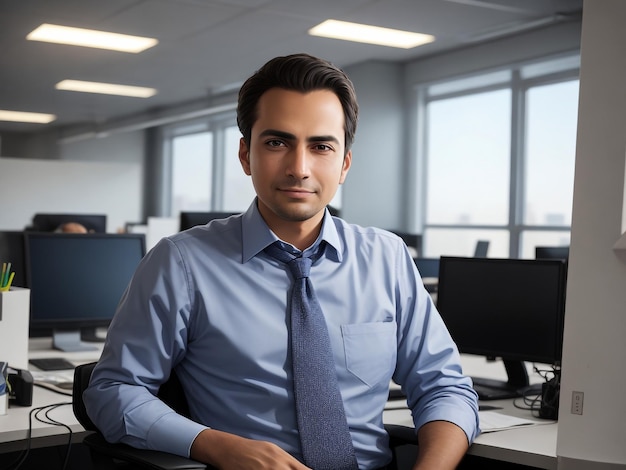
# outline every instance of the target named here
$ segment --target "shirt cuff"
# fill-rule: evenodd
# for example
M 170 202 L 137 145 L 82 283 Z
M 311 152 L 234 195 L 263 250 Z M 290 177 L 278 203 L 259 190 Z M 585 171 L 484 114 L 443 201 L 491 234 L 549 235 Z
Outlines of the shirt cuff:
M 179 414 L 172 412 L 164 415 L 156 421 L 150 429 L 147 436 L 147 445 L 150 449 L 162 451 L 186 457 L 190 456 L 191 447 L 197 435 L 207 427 L 190 420 Z
M 422 411 L 420 415 L 414 415 L 414 423 L 416 431 L 426 423 L 434 421 L 446 421 L 454 424 L 460 427 L 465 433 L 469 444 L 471 445 L 480 432 L 477 413 L 468 411 L 469 405 L 446 401 L 445 403 L 439 400 L 436 405 L 431 408 Z

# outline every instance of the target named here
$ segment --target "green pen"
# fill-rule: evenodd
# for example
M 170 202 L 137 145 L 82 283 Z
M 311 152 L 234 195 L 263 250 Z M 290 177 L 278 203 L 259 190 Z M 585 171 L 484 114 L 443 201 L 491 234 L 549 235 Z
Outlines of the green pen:
M 8 285 L 8 281 L 11 270 L 11 262 L 8 262 L 7 265 L 6 271 L 4 275 L 3 284 L 2 282 L 3 287 Z

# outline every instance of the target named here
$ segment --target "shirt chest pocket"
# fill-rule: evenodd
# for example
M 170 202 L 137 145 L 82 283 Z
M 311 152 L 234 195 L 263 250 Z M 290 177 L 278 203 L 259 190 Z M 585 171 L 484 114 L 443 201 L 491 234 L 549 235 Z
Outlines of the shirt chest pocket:
M 386 385 L 394 372 L 397 352 L 396 343 L 396 322 L 374 322 L 368 323 L 341 325 L 342 331 L 347 370 L 367 385 L 371 387 L 382 382 Z

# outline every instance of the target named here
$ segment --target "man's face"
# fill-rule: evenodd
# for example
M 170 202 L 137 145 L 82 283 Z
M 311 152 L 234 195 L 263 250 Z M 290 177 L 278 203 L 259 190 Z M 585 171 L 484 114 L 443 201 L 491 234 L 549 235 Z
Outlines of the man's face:
M 309 222 L 316 225 L 322 219 L 325 206 L 333 199 L 339 184 L 344 182 L 351 163 L 351 151 L 345 157 L 344 115 L 340 101 L 332 91 L 318 90 L 306 93 L 274 88 L 264 93 L 258 102 L 257 111 L 258 118 L 252 127 L 250 148 L 241 140 L 239 154 L 240 161 L 246 174 L 250 175 L 258 197 L 259 210 L 270 227 L 287 222 Z

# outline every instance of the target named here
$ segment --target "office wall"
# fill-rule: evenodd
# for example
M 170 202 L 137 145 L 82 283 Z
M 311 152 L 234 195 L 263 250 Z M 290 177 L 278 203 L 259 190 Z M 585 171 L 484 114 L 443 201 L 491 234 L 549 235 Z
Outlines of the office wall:
M 138 221 L 141 216 L 142 169 L 139 163 L 79 162 L 81 161 L 0 158 L 0 199 L 3 203 L 0 212 L 0 230 L 22 230 L 31 223 L 33 215 L 38 212 L 89 213 L 103 213 L 108 216 L 107 231 L 114 232 L 128 221 Z
M 488 69 L 506 65 L 517 62 L 532 60 L 557 54 L 580 50 L 581 21 L 571 21 L 481 44 L 469 45 L 465 48 L 456 50 L 449 53 L 437 55 L 408 64 L 406 71 L 406 81 L 409 92 L 415 84 L 424 84 L 437 80 L 474 73 Z
M 42 126 L 34 125 L 34 133 L 15 132 L 11 133 L 4 132 L 0 133 L 0 156 L 8 157 L 21 158 L 56 159 L 60 157 L 59 149 L 57 144 L 58 134 L 56 130 L 35 130 Z
M 571 243 L 570 250 L 562 380 L 557 453 L 559 457 L 559 470 L 590 470 L 626 468 L 626 447 L 624 443 L 626 411 L 624 361 L 626 357 L 626 289 L 626 262 L 611 249 L 623 231 L 623 219 L 626 136 L 626 56 L 623 51 L 626 40 L 626 3 L 622 0 L 586 0 L 584 4 L 581 51 L 580 93 Z M 572 391 L 584 392 L 583 415 L 575 415 L 570 412 Z
M 350 222 L 362 225 L 374 225 L 389 229 L 405 229 L 405 223 L 403 219 L 403 167 L 407 154 L 403 151 L 404 139 L 403 117 L 404 113 L 403 96 L 403 67 L 399 64 L 376 62 L 371 62 L 344 69 L 355 85 L 359 105 L 359 122 L 353 150 L 352 166 L 342 190 L 342 216 Z
M 86 140 L 81 140 L 74 142 L 60 142 L 59 147 L 60 159 L 67 160 L 101 162 L 114 162 L 143 164 L 145 152 L 145 139 L 143 131 L 133 131 L 131 132 L 122 132 L 103 137 L 99 137 Z

